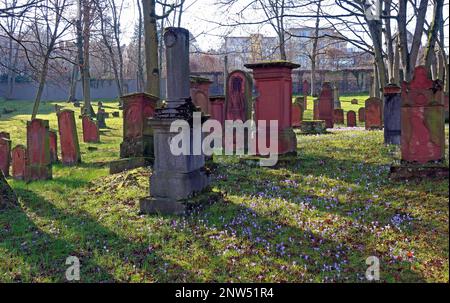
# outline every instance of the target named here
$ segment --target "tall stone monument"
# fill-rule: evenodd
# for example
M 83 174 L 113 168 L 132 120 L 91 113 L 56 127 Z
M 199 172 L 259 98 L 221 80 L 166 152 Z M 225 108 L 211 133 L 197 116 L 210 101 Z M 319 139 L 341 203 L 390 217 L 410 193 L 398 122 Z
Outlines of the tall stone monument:
M 394 84 L 389 84 L 384 89 L 384 144 L 391 144 L 400 145 L 401 141 L 401 88 Z
M 334 126 L 333 118 L 334 108 L 334 103 L 333 98 L 332 89 L 329 82 L 324 82 L 322 88 L 319 98 L 318 110 L 319 112 L 319 120 L 324 120 L 326 123 L 326 127 L 329 128 L 333 128 Z
M 142 213 L 179 214 L 185 212 L 187 199 L 191 198 L 194 194 L 203 190 L 209 185 L 209 178 L 205 168 L 205 157 L 201 152 L 199 156 L 193 154 L 194 132 L 192 123 L 194 112 L 198 110 L 190 98 L 189 63 L 189 31 L 183 28 L 168 27 L 164 33 L 164 40 L 166 48 L 167 83 L 167 101 L 165 107 L 157 109 L 154 118 L 148 120 L 154 132 L 154 148 L 155 158 L 152 175 L 150 179 L 150 197 L 140 200 L 140 209 Z M 171 124 L 177 120 L 189 123 L 190 127 L 188 137 L 190 141 L 190 154 L 174 155 L 171 150 L 170 143 L 178 133 L 170 132 Z
M 364 113 L 365 119 L 365 126 L 366 130 L 371 130 L 382 129 L 383 125 L 382 116 L 382 102 L 379 98 L 375 97 L 371 97 L 365 101 L 365 109 Z

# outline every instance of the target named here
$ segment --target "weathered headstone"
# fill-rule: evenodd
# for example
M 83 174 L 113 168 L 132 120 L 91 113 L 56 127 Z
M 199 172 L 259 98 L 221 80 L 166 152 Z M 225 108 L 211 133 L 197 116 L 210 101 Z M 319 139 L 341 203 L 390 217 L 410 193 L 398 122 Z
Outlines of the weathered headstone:
M 358 113 L 358 121 L 362 123 L 365 122 L 365 110 L 367 110 L 363 107 L 361 108 L 359 108 Z
M 190 79 L 190 94 L 193 103 L 201 109 L 204 114 L 210 114 L 209 101 L 209 88 L 212 81 L 207 78 L 191 76 Z
M 5 177 L 9 177 L 9 171 L 11 159 L 11 140 L 8 139 L 4 137 L 0 137 L 0 172 L 1 174 L 2 172 Z
M 27 150 L 25 146 L 21 145 L 17 145 L 12 151 L 12 177 L 17 180 L 25 180 L 26 178 L 27 166 Z
M 334 123 L 339 124 L 344 124 L 345 122 L 344 114 L 344 110 L 342 109 L 334 109 Z
M 285 61 L 275 61 L 269 62 L 250 64 L 245 64 L 245 67 L 253 70 L 253 75 L 259 96 L 255 102 L 255 120 L 258 128 L 261 121 L 266 121 L 266 142 L 270 142 L 269 138 L 270 134 L 270 120 L 278 120 L 278 150 L 271 150 L 272 154 L 278 153 L 279 155 L 291 153 L 296 153 L 297 147 L 297 141 L 296 136 L 291 126 L 292 120 L 292 70 L 300 67 L 300 65 Z
M 210 113 L 211 119 L 217 120 L 221 123 L 222 127 L 224 127 L 225 115 L 225 96 L 210 96 Z
M 300 127 L 303 120 L 303 103 L 302 101 L 300 102 L 296 102 L 292 104 L 292 126 L 295 127 Z
M 58 122 L 60 142 L 61 152 L 61 160 L 64 165 L 75 165 L 81 162 L 81 157 L 76 125 L 75 119 L 74 112 L 70 110 L 64 110 L 58 113 Z
M 401 141 L 401 88 L 394 84 L 389 84 L 384 89 L 384 144 L 391 144 L 400 145 Z
M 365 128 L 368 130 L 381 129 L 383 128 L 382 113 L 382 102 L 379 98 L 373 97 L 368 99 L 367 99 L 365 103 Z
M 333 123 L 333 119 L 334 103 L 333 98 L 332 89 L 329 82 L 324 82 L 322 88 L 319 98 L 319 120 L 324 120 L 326 123 L 326 127 L 329 128 L 333 128 L 334 124 Z
M 0 210 L 7 208 L 14 207 L 18 204 L 17 196 L 16 195 L 7 182 L 5 178 L 1 172 L 0 173 Z
M 225 106 L 225 116 L 226 120 L 238 121 L 239 120 L 244 122 L 251 119 L 252 103 L 252 80 L 249 74 L 243 71 L 239 70 L 235 70 L 229 74 L 227 81 L 227 90 Z
M 106 111 L 102 108 L 99 108 L 97 112 L 96 118 L 97 120 L 97 124 L 99 129 L 103 129 L 107 128 L 106 121 L 107 115 Z
M 59 161 L 58 158 L 58 152 L 57 135 L 56 131 L 49 130 L 49 141 L 50 155 L 51 163 L 56 163 Z
M 164 38 L 166 49 L 167 89 L 167 101 L 165 107 L 156 110 L 155 117 L 148 121 L 154 132 L 154 142 L 155 160 L 150 181 L 150 198 L 140 200 L 140 210 L 144 213 L 179 214 L 184 212 L 186 208 L 186 200 L 196 193 L 201 191 L 209 185 L 209 177 L 204 169 L 205 157 L 201 152 L 197 155 L 192 154 L 193 134 L 193 127 L 189 131 L 189 138 L 192 152 L 187 155 L 174 155 L 171 151 L 170 143 L 177 134 L 169 131 L 173 122 L 179 120 L 190 121 L 196 109 L 190 98 L 189 72 L 189 31 L 183 28 L 175 28 L 171 27 L 165 29 Z
M 350 127 L 355 127 L 357 126 L 356 119 L 356 113 L 353 111 L 348 111 L 347 114 L 347 126 Z
M 35 119 L 27 122 L 27 154 L 26 158 L 28 162 L 26 166 L 27 167 L 26 178 L 27 181 L 44 180 L 52 179 L 52 168 L 50 156 L 49 122 L 48 120 Z M 72 116 L 73 118 L 73 111 Z
M 333 85 L 333 94 L 334 108 L 336 109 L 340 109 L 341 107 L 340 97 L 339 88 L 336 82 Z
M 99 129 L 97 123 L 97 122 L 92 119 L 88 115 L 84 115 L 82 119 L 83 140 L 84 143 L 99 143 L 100 141 L 100 136 Z
M 356 99 L 352 99 L 351 102 L 351 104 L 356 105 L 358 104 L 358 100 Z

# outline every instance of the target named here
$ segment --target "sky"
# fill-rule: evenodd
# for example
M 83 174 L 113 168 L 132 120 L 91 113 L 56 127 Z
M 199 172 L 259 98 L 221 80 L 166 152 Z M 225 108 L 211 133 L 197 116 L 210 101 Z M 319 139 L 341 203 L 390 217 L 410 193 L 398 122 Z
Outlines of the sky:
M 235 27 L 225 27 L 217 25 L 217 23 L 229 23 L 231 19 L 236 18 L 239 7 L 237 7 L 233 10 L 224 11 L 215 4 L 217 0 L 186 0 L 184 5 L 186 9 L 183 15 L 182 22 L 182 26 L 188 29 L 196 38 L 197 42 L 202 50 L 206 51 L 210 49 L 218 49 L 223 41 L 223 36 L 245 36 L 251 33 L 260 33 L 266 35 L 275 35 L 273 29 L 268 25 L 262 26 L 258 25 Z M 125 44 L 129 42 L 133 33 L 134 25 L 138 17 L 138 12 L 136 6 L 136 0 L 125 0 L 127 6 L 123 13 L 122 19 L 123 36 Z M 292 24 L 292 26 L 301 25 L 314 26 L 314 22 L 302 19 L 300 24 Z M 258 12 L 254 16 L 247 13 L 245 16 L 247 20 L 254 20 L 258 19 Z M 448 18 L 448 12 L 449 0 L 445 0 L 446 7 L 444 10 L 444 18 Z M 446 45 L 449 45 L 448 21 L 447 20 L 446 33 Z M 326 10 L 336 10 L 336 6 L 331 6 Z M 428 8 L 430 17 L 433 9 Z M 240 0 L 240 3 L 248 3 L 248 1 Z M 338 13 L 336 11 L 329 13 Z M 174 0 L 168 0 L 169 2 Z

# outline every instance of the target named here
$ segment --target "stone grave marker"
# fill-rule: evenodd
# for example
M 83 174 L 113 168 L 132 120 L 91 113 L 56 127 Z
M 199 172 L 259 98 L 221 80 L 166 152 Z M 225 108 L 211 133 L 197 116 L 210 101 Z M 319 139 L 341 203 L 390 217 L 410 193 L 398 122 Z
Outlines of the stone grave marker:
M 75 165 L 81 162 L 81 157 L 76 125 L 75 119 L 74 112 L 70 110 L 64 110 L 58 113 L 58 122 L 60 142 L 61 152 L 61 160 L 64 165 Z
M 97 112 L 96 118 L 97 120 L 97 124 L 99 129 L 105 129 L 107 128 L 106 121 L 107 115 L 106 111 L 102 108 L 99 108 Z
M 9 173 L 11 158 L 11 140 L 7 138 L 3 137 L 0 137 L 0 172 L 1 174 L 2 172 L 5 177 L 9 177 Z
M 212 82 L 207 78 L 192 76 L 190 78 L 190 93 L 193 103 L 200 108 L 203 113 L 208 114 L 210 113 L 209 92 L 209 88 Z
M 58 158 L 58 145 L 57 132 L 52 130 L 49 130 L 49 141 L 50 155 L 51 163 L 56 163 L 59 161 Z
M 17 145 L 12 151 L 12 177 L 17 180 L 25 180 L 26 178 L 27 166 L 27 150 L 25 146 L 21 145 Z
M 358 121 L 362 123 L 365 122 L 365 108 L 363 107 L 361 108 L 359 108 L 358 113 Z
M 379 98 L 373 97 L 368 99 L 367 99 L 365 103 L 365 128 L 368 130 L 381 129 L 383 128 L 382 113 L 382 102 Z
M 303 100 L 302 100 L 299 102 L 298 103 L 296 98 L 296 103 L 295 101 L 292 105 L 292 126 L 295 127 L 300 127 L 303 120 L 303 111 L 304 113 L 303 106 Z
M 97 122 L 92 119 L 88 115 L 84 115 L 82 119 L 83 140 L 84 143 L 99 143 L 100 141 L 100 136 L 99 129 L 97 123 Z
M 356 113 L 353 111 L 348 111 L 347 114 L 347 126 L 350 127 L 355 127 L 357 126 L 356 119 Z
M 352 99 L 351 102 L 351 104 L 356 105 L 358 104 L 358 100 L 356 99 Z
M 394 84 L 389 84 L 384 89 L 384 144 L 391 144 L 400 145 L 401 141 L 401 88 Z
M 211 119 L 217 120 L 221 123 L 222 127 L 224 127 L 225 115 L 225 96 L 217 95 L 215 96 L 210 96 L 210 113 Z
M 334 123 L 339 124 L 345 124 L 344 113 L 343 109 L 334 109 Z
M 333 120 L 334 102 L 333 98 L 332 89 L 329 82 L 324 82 L 322 88 L 322 90 L 319 97 L 319 106 L 318 104 L 319 110 L 318 108 L 319 114 L 319 120 L 324 120 L 326 123 L 326 127 L 329 128 L 333 128 L 334 125 Z
M 50 156 L 49 120 L 34 119 L 27 122 L 27 154 L 26 158 L 28 162 L 26 166 L 27 170 L 26 173 L 26 181 L 47 180 L 52 178 L 52 168 Z M 73 118 L 73 111 L 72 116 Z

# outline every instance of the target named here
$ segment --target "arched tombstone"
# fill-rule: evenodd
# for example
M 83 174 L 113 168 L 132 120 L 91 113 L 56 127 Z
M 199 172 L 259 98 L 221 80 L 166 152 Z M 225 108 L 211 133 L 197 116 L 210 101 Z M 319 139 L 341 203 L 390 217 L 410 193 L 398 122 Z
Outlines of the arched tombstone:
M 61 160 L 62 164 L 67 165 L 75 165 L 81 162 L 81 157 L 76 125 L 75 119 L 74 112 L 70 110 L 62 110 L 57 114 L 58 120 L 58 124 L 60 140 L 61 154 Z
M 319 120 L 324 120 L 327 128 L 333 128 L 334 124 L 333 121 L 334 103 L 333 96 L 333 92 L 329 82 L 324 82 L 322 88 L 319 98 Z
M 303 101 L 297 102 L 297 99 L 292 105 L 292 127 L 300 127 L 303 120 L 303 117 L 304 109 Z
M 27 168 L 27 150 L 25 146 L 21 145 L 18 145 L 12 149 L 12 177 L 17 180 L 25 180 L 26 176 Z
M 26 181 L 47 180 L 52 178 L 52 168 L 50 156 L 49 122 L 48 120 L 35 119 L 27 122 L 27 162 Z M 73 111 L 72 116 L 73 118 Z
M 9 177 L 9 171 L 11 159 L 11 140 L 7 138 L 3 137 L 0 137 L 0 174 L 2 173 L 5 177 Z
M 363 107 L 361 107 L 360 109 L 359 107 L 358 114 L 358 121 L 362 123 L 365 122 L 365 110 L 367 110 Z
M 212 82 L 212 81 L 207 78 L 192 76 L 190 78 L 190 94 L 193 102 L 196 106 L 200 107 L 201 111 L 205 114 L 210 114 L 209 92 L 209 88 Z
M 383 128 L 382 115 L 382 103 L 381 99 L 374 97 L 370 98 L 365 101 L 365 128 L 368 130 L 381 129 Z
M 356 112 L 352 111 L 348 111 L 347 114 L 347 126 L 350 127 L 355 127 L 357 126 L 356 119 Z

